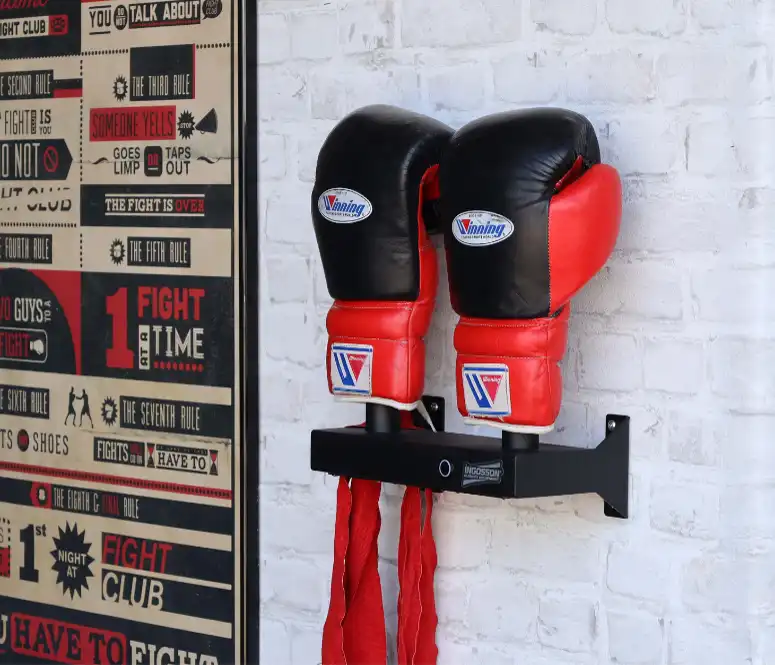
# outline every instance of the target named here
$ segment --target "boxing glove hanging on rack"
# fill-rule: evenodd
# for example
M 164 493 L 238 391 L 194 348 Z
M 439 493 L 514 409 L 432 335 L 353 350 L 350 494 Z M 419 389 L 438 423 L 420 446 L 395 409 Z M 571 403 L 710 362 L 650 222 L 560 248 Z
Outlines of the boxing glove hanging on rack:
M 560 363 L 566 349 L 571 299 L 602 267 L 614 248 L 620 224 L 622 201 L 620 178 L 614 168 L 602 164 L 594 128 L 584 116 L 561 109 L 535 109 L 495 114 L 470 123 L 454 133 L 439 172 L 442 214 L 452 305 L 460 317 L 454 333 L 458 409 L 469 424 L 494 426 L 504 431 L 504 441 L 537 443 L 538 434 L 552 430 L 560 410 L 562 391 Z
M 453 130 L 428 117 L 389 106 L 369 106 L 348 115 L 333 130 L 320 150 L 312 199 L 313 223 L 329 292 L 335 301 L 327 316 L 327 372 L 330 392 L 338 399 L 366 404 L 366 427 L 375 432 L 410 426 L 409 412 L 421 405 L 425 367 L 424 340 L 433 313 L 438 280 L 437 259 L 422 216 L 428 200 L 437 198 L 437 164 Z M 381 665 L 386 662 L 385 625 L 377 563 L 377 538 L 380 526 L 379 482 L 342 478 L 339 483 L 330 605 L 323 636 L 323 665 Z M 400 665 L 433 665 L 436 661 L 433 579 L 436 556 L 430 525 L 432 493 L 425 491 L 426 515 L 422 521 L 420 489 L 407 488 L 402 507 L 399 552 L 399 622 L 398 649 Z

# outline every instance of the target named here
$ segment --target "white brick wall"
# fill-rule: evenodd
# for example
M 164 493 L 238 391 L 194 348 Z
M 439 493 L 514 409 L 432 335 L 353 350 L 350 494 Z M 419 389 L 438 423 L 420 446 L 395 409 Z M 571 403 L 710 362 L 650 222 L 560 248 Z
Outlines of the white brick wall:
M 317 152 L 328 131 L 347 112 L 367 103 L 387 102 L 432 115 L 456 127 L 487 113 L 533 105 L 559 105 L 585 113 L 596 126 L 604 155 L 624 176 L 625 212 L 618 248 L 603 272 L 575 299 L 564 379 L 566 396 L 558 430 L 546 439 L 587 446 L 600 439 L 607 411 L 632 415 L 632 519 L 622 522 L 604 518 L 599 499 L 588 497 L 506 502 L 456 495 L 438 496 L 435 516 L 440 566 L 437 575 L 439 665 L 775 665 L 775 270 L 775 115 L 774 102 L 775 4 L 769 0 L 259 0 L 262 331 L 262 654 L 270 665 L 316 665 L 330 577 L 336 480 L 308 471 L 308 430 L 350 423 L 362 418 L 362 408 L 336 405 L 327 393 L 324 372 L 325 316 L 329 303 L 310 220 L 309 201 Z M 429 342 L 427 391 L 448 398 L 448 428 L 464 430 L 454 407 L 452 331 L 454 319 L 443 284 Z M 400 489 L 386 487 L 380 543 L 388 629 L 395 636 L 395 561 Z

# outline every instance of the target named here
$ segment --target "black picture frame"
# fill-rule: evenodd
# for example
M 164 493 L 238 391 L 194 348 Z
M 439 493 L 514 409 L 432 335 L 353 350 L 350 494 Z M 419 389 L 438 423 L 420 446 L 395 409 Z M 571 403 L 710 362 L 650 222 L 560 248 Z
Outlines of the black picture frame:
M 239 137 L 241 149 L 240 170 L 240 222 L 242 226 L 240 235 L 241 269 L 240 307 L 242 327 L 240 341 L 242 416 L 242 490 L 243 538 L 242 613 L 243 619 L 242 662 L 248 665 L 259 663 L 259 569 L 260 565 L 259 548 L 259 320 L 260 312 L 259 277 L 258 142 L 258 45 L 257 41 L 258 13 L 256 0 L 241 0 L 239 27 L 240 33 L 240 120 Z

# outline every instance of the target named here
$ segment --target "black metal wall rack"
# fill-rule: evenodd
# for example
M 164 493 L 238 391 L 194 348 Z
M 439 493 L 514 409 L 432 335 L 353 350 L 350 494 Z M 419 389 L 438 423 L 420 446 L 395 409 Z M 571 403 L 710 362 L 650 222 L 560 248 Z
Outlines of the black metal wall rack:
M 629 416 L 607 415 L 603 439 L 594 449 L 539 443 L 539 435 L 505 432 L 499 438 L 444 432 L 445 404 L 443 397 L 424 396 L 423 401 L 435 428 L 435 433 L 415 411 L 414 420 L 419 429 L 400 429 L 400 412 L 387 406 L 366 404 L 366 426 L 311 431 L 311 469 L 333 475 L 372 480 L 431 489 L 435 492 L 454 492 L 502 498 L 527 498 L 596 493 L 603 499 L 605 515 L 627 519 L 629 512 Z

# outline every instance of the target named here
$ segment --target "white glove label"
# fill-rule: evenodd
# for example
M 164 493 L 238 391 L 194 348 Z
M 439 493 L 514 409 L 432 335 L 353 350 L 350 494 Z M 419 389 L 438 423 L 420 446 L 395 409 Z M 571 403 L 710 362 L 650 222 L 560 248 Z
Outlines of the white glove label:
M 478 210 L 474 210 L 461 213 L 455 217 L 452 223 L 453 236 L 462 244 L 470 246 L 487 246 L 501 242 L 511 236 L 514 230 L 514 225 L 509 219 L 496 213 Z
M 470 416 L 508 416 L 511 412 L 510 404 L 509 371 L 505 364 L 473 363 L 475 364 L 464 364 L 462 368 L 462 379 L 466 411 Z
M 345 224 L 358 222 L 364 220 L 370 216 L 373 210 L 371 202 L 363 195 L 353 190 L 345 188 L 331 188 L 321 194 L 318 200 L 318 210 L 324 218 L 332 222 Z
M 372 370 L 373 347 L 369 345 L 351 344 L 331 344 L 330 375 L 333 394 L 348 395 L 370 396 L 372 388 L 371 382 Z

